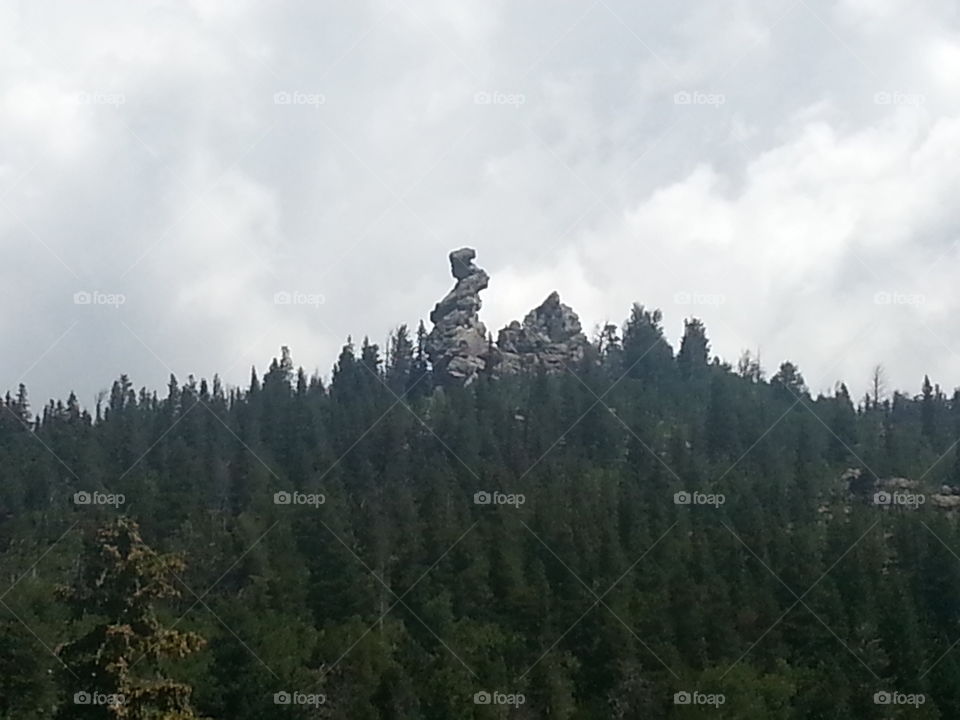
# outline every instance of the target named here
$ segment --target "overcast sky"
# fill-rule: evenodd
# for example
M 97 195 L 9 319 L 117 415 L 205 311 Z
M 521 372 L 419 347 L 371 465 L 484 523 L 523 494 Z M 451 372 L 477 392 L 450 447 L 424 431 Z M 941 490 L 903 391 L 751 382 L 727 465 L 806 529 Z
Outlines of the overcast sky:
M 554 289 L 578 312 L 588 333 L 602 321 L 623 322 L 633 301 L 662 308 L 668 335 L 675 346 L 687 315 L 704 317 L 714 352 L 733 363 L 744 348 L 758 349 L 769 373 L 785 358 L 797 363 L 815 392 L 842 380 L 861 396 L 873 364 L 884 362 L 891 384 L 915 393 L 925 373 L 949 390 L 960 383 L 960 341 L 957 232 L 960 227 L 960 8 L 954 0 L 774 0 L 711 2 L 436 0 L 63 2 L 0 0 L 0 246 L 2 250 L 0 388 L 27 383 L 35 407 L 74 389 L 85 405 L 124 371 L 139 386 L 162 389 L 170 371 L 241 383 L 289 344 L 295 363 L 327 375 L 347 334 L 380 342 L 400 322 L 415 325 L 450 288 L 448 250 L 470 244 L 492 279 L 480 315 L 491 331 L 524 314 Z

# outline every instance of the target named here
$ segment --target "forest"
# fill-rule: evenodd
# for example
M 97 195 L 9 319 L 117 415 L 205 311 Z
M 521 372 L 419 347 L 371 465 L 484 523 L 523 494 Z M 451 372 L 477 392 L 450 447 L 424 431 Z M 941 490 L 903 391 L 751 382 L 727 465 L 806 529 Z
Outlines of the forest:
M 10 388 L 0 411 L 0 717 L 7 720 L 124 718 L 170 720 L 553 718 L 562 720 L 699 718 L 960 718 L 960 544 L 955 507 L 960 506 L 960 396 L 919 377 L 917 392 L 888 391 L 878 370 L 870 392 L 855 398 L 843 383 L 828 394 L 810 394 L 799 367 L 786 361 L 769 373 L 747 352 L 734 365 L 713 357 L 704 323 L 691 317 L 675 350 L 666 339 L 661 312 L 635 304 L 625 324 L 602 327 L 581 360 L 559 372 L 483 373 L 464 387 L 436 382 L 424 349 L 425 329 L 396 328 L 386 346 L 347 340 L 328 379 L 297 368 L 287 347 L 243 388 L 225 388 L 220 379 L 171 378 L 164 393 L 137 387 L 123 375 L 96 407 L 82 408 L 76 397 L 32 406 L 26 387 Z

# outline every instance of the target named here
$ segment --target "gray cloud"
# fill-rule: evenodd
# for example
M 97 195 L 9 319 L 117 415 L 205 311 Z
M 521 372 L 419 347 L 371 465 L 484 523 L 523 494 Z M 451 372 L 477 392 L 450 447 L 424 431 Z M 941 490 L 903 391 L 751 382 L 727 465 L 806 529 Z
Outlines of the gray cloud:
M 958 22 L 949 3 L 872 0 L 679 4 L 648 3 L 364 2 L 305 5 L 201 0 L 162 4 L 7 4 L 0 9 L 0 240 L 7 266 L 0 326 L 7 340 L 0 366 L 3 387 L 26 381 L 36 402 L 76 389 L 85 403 L 123 371 L 147 387 L 162 387 L 170 370 L 245 383 L 251 363 L 263 368 L 282 343 L 292 346 L 295 361 L 326 374 L 347 334 L 382 341 L 392 326 L 424 317 L 450 284 L 445 252 L 470 243 L 492 277 L 482 316 L 493 330 L 524 313 L 556 287 L 588 325 L 625 318 L 632 300 L 662 307 L 674 341 L 687 314 L 704 316 L 717 353 L 732 362 L 743 348 L 759 348 L 769 371 L 787 357 L 797 362 L 816 390 L 842 379 L 862 393 L 872 364 L 883 361 L 895 385 L 916 389 L 924 371 L 947 387 L 959 384 L 956 282 L 958 212 L 953 201 L 960 129 Z M 76 292 L 123 295 L 123 304 L 74 304 Z M 279 291 L 315 301 L 275 303 Z

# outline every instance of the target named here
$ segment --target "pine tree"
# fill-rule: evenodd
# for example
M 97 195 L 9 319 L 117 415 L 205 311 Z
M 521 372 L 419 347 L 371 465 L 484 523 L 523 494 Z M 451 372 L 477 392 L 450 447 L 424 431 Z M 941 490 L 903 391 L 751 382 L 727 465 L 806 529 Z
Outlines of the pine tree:
M 49 716 L 49 710 L 54 704 L 53 700 L 54 690 L 50 685 L 46 657 L 38 653 L 30 630 L 12 618 L 0 621 L 0 718 L 14 720 L 40 720 Z
M 406 389 L 411 400 L 426 397 L 431 393 L 432 387 L 429 364 L 426 351 L 426 344 L 427 332 L 423 321 L 421 320 L 418 326 L 416 338 L 416 350 L 410 374 L 408 385 Z
M 828 422 L 831 432 L 831 459 L 837 462 L 847 462 L 857 442 L 856 431 L 856 413 L 848 390 L 845 384 L 841 383 L 838 388 L 833 399 L 832 415 Z
M 623 362 L 623 346 L 618 333 L 618 326 L 613 323 L 605 323 L 598 335 L 595 342 L 596 352 L 603 366 L 608 369 L 608 374 L 619 376 Z
M 701 320 L 697 318 L 691 318 L 685 321 L 684 333 L 681 342 L 680 348 L 677 355 L 677 365 L 683 378 L 690 378 L 705 369 L 708 363 L 709 345 L 705 328 Z
M 951 471 L 948 476 L 950 484 L 956 487 L 960 487 L 960 389 L 956 389 L 952 397 L 951 404 L 951 419 L 949 423 L 954 444 L 953 455 L 953 462 L 951 467 Z
M 630 377 L 655 381 L 664 377 L 668 371 L 673 355 L 672 349 L 665 339 L 662 324 L 662 312 L 658 309 L 648 310 L 642 305 L 634 303 L 629 317 L 624 326 L 622 347 L 625 370 Z M 612 340 L 608 342 L 608 349 L 616 356 L 617 345 Z
M 935 432 L 935 415 L 936 409 L 935 405 L 936 397 L 934 393 L 934 389 L 930 381 L 929 376 L 925 375 L 922 387 L 921 412 L 922 433 L 925 439 L 930 443 L 934 442 Z
M 204 643 L 198 635 L 164 627 L 157 617 L 155 602 L 180 596 L 172 581 L 184 570 L 185 563 L 177 556 L 158 554 L 142 541 L 137 523 L 124 516 L 97 530 L 95 539 L 87 544 L 81 562 L 80 573 L 72 585 L 62 588 L 60 592 L 76 621 L 83 621 L 88 628 L 82 636 L 61 646 L 58 653 L 66 669 L 65 680 L 68 698 L 57 716 L 63 720 L 102 720 L 128 718 L 132 720 L 194 720 L 198 717 L 190 706 L 191 687 L 164 677 L 159 666 L 161 660 L 182 658 L 202 647 Z
M 28 399 L 28 394 L 26 386 L 21 382 L 18 386 L 17 396 L 13 406 L 14 412 L 18 418 L 24 423 L 29 423 L 31 418 L 30 409 L 30 405 Z
M 780 366 L 777 372 L 771 379 L 771 386 L 779 390 L 781 398 L 791 404 L 802 402 L 807 393 L 807 387 L 803 377 L 798 368 L 791 362 L 785 360 Z
M 412 341 L 410 340 L 407 326 L 403 324 L 398 327 L 395 332 L 391 334 L 388 351 L 386 374 L 387 384 L 395 394 L 402 395 L 409 385 L 414 364 L 414 349 Z
M 754 358 L 750 350 L 744 350 L 738 360 L 737 367 L 737 374 L 755 383 L 760 382 L 763 378 L 763 372 L 760 364 L 759 357 Z

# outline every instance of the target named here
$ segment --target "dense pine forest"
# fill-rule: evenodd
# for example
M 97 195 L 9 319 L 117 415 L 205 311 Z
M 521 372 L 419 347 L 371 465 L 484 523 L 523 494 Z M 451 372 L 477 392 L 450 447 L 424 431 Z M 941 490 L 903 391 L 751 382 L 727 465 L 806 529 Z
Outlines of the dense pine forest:
M 82 408 L 75 397 L 32 407 L 25 387 L 6 395 L 0 419 L 0 719 L 131 718 L 266 720 L 273 718 L 413 719 L 486 718 L 960 718 L 960 536 L 953 507 L 960 489 L 960 398 L 919 377 L 916 394 L 885 390 L 880 374 L 865 397 L 853 397 L 844 384 L 828 395 L 810 396 L 799 368 L 786 361 L 768 373 L 747 353 L 734 365 L 712 357 L 704 324 L 689 319 L 677 351 L 666 341 L 660 313 L 636 305 L 622 328 L 607 325 L 591 342 L 583 359 L 559 372 L 481 373 L 465 387 L 436 383 L 424 348 L 426 332 L 397 328 L 386 347 L 347 341 L 327 382 L 298 369 L 287 349 L 243 389 L 225 388 L 219 379 L 171 378 L 164 394 L 138 388 L 124 375 L 96 407 Z

